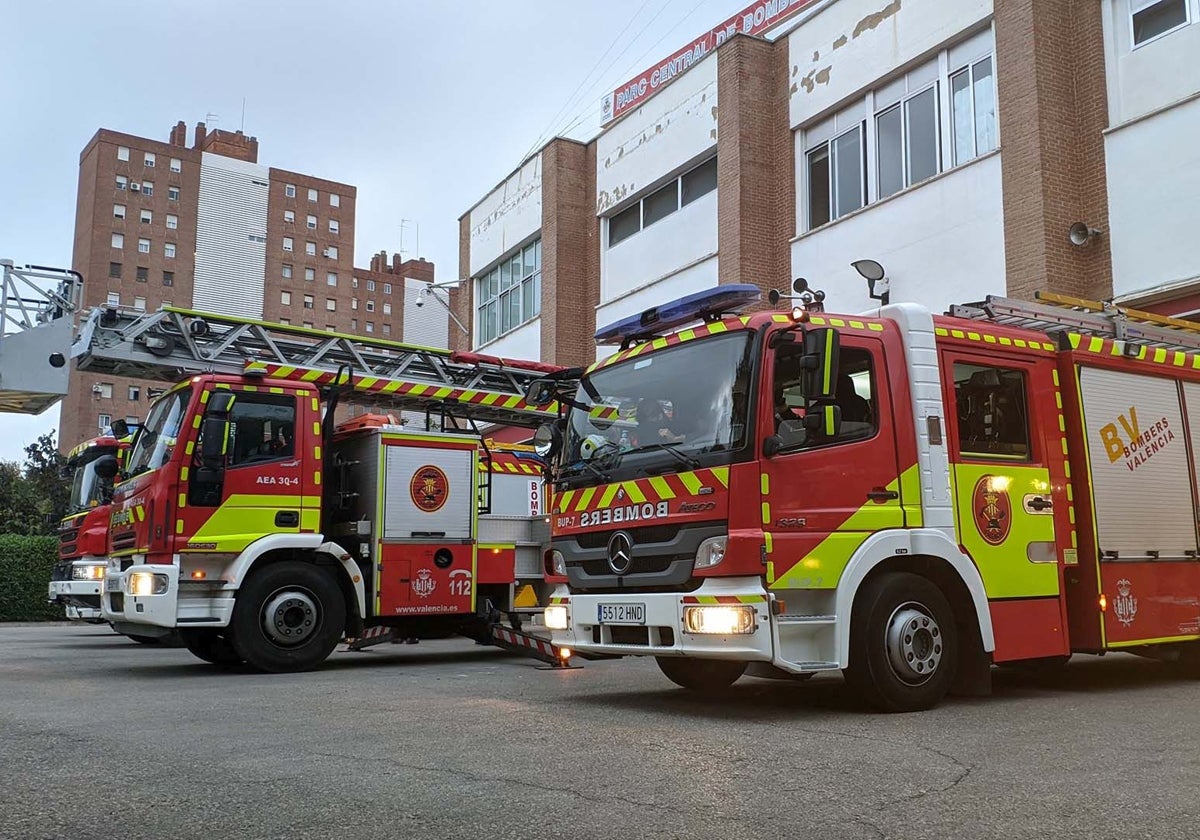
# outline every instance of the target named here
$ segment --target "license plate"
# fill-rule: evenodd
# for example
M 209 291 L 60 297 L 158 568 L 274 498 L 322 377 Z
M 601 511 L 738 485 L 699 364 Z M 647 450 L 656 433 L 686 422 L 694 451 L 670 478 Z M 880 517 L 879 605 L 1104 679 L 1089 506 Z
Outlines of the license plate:
M 615 604 L 608 604 L 600 603 L 598 607 L 598 624 L 615 624 L 644 625 L 646 608 L 644 603 Z
M 121 592 L 121 577 L 105 577 L 105 590 L 108 592 Z

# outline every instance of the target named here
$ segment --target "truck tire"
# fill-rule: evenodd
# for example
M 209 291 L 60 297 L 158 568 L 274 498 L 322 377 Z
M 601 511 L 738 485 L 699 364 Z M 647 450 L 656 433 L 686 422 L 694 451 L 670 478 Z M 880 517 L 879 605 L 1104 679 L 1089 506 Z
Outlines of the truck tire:
M 951 607 L 940 589 L 926 578 L 910 573 L 888 573 L 869 581 L 858 594 L 852 611 L 849 665 L 845 672 L 847 683 L 871 705 L 884 712 L 910 712 L 931 709 L 945 696 L 952 682 L 957 653 L 957 632 Z
M 241 663 L 242 659 L 236 652 L 228 641 L 216 629 L 183 629 L 178 631 L 181 643 L 191 653 L 205 662 L 223 667 L 232 667 Z
M 746 668 L 746 662 L 737 661 L 672 657 L 656 657 L 656 661 L 663 674 L 675 684 L 693 691 L 709 693 L 719 691 L 729 687 L 742 675 Z
M 228 633 L 234 649 L 252 667 L 266 672 L 281 673 L 310 670 L 327 658 L 342 638 L 346 617 L 345 601 L 336 580 L 324 570 L 308 562 L 286 561 L 269 565 L 253 573 L 238 592 Z

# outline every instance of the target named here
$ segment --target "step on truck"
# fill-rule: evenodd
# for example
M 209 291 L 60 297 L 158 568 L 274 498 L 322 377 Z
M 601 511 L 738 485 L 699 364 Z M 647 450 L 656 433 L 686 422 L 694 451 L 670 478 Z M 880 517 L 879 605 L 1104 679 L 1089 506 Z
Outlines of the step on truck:
M 531 401 L 561 400 L 562 418 L 537 432 L 542 451 L 556 456 L 550 562 L 560 584 L 545 615 L 555 642 L 588 656 L 654 656 L 667 678 L 690 689 L 712 692 L 746 675 L 797 679 L 841 670 L 852 689 L 883 710 L 929 709 L 948 692 L 988 693 L 992 664 L 1060 663 L 1075 653 L 1133 652 L 1164 659 L 1200 661 L 1200 567 L 1195 460 L 1200 439 L 1200 325 L 1052 295 L 1030 303 L 993 298 L 937 316 L 914 304 L 888 305 L 867 315 L 839 316 L 801 305 L 790 312 L 737 313 L 760 297 L 755 287 L 726 286 L 633 316 L 597 333 L 598 341 L 620 344 L 576 383 L 552 377 L 530 386 Z
M 165 379 L 178 370 L 204 370 L 177 383 L 156 400 L 139 430 L 114 491 L 101 613 L 120 633 L 163 634 L 176 629 L 192 654 L 218 664 L 246 663 L 263 671 L 296 671 L 315 667 L 344 639 L 361 640 L 383 626 L 406 638 L 463 634 L 487 642 L 502 616 L 516 613 L 517 562 L 536 567 L 546 535 L 543 512 L 533 513 L 531 482 L 540 483 L 541 464 L 524 459 L 503 471 L 522 485 L 505 489 L 505 506 L 491 501 L 501 485 L 475 421 L 533 427 L 553 414 L 522 399 L 527 384 L 557 367 L 442 351 L 171 308 L 135 317 L 114 309 L 97 310 L 84 325 L 73 352 L 81 368 Z M 357 403 L 408 416 L 369 415 L 335 425 L 331 418 L 341 403 Z

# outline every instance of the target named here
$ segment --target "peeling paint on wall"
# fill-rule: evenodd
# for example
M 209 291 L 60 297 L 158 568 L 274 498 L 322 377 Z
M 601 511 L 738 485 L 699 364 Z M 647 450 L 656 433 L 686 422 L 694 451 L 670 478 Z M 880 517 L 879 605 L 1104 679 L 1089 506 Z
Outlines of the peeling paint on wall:
M 800 83 L 804 88 L 807 93 L 812 93 L 817 85 L 826 85 L 830 82 L 832 65 L 817 70 L 813 70 L 800 80 Z M 792 85 L 792 92 L 796 93 L 796 86 Z
M 894 0 L 877 12 L 872 13 L 862 18 L 856 25 L 853 31 L 853 38 L 857 38 L 866 31 L 876 29 L 882 22 L 898 13 L 901 7 L 901 0 Z
M 599 191 L 597 197 L 597 205 L 596 214 L 601 215 L 610 208 L 620 203 L 629 195 L 637 191 L 634 183 L 620 185 L 611 190 L 603 191 Z
M 607 170 L 627 155 L 633 153 L 666 134 L 674 121 L 683 119 L 697 113 L 701 113 L 701 108 L 709 99 L 710 87 L 715 94 L 715 81 L 689 98 L 670 111 L 662 115 L 652 131 L 643 130 L 635 137 L 620 144 L 614 154 L 607 155 L 603 163 L 603 168 Z M 717 106 L 713 105 L 710 110 L 712 120 L 715 126 L 717 119 Z M 599 199 L 598 206 L 604 203 Z
M 844 46 L 848 43 L 848 37 L 844 34 L 833 42 L 833 49 L 836 50 Z

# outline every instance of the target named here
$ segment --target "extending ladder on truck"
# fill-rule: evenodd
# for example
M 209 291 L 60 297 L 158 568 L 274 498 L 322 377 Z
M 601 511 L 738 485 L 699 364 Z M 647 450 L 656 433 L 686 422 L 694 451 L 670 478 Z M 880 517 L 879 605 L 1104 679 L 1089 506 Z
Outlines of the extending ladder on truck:
M 981 302 L 951 306 L 948 315 L 1043 331 L 1052 336 L 1061 336 L 1059 345 L 1068 350 L 1061 342 L 1070 334 L 1095 336 L 1124 342 L 1123 352 L 1136 357 L 1143 347 L 1188 351 L 1200 351 L 1200 323 L 1142 311 L 1104 302 L 1081 299 L 1054 293 L 1038 292 L 1034 302 L 991 296 Z
M 0 259 L 3 274 L 0 278 L 0 412 L 38 414 L 59 401 L 67 392 L 69 371 L 67 354 L 71 344 L 74 316 L 79 306 L 82 284 L 82 276 L 73 270 L 30 265 L 18 267 L 10 259 Z

